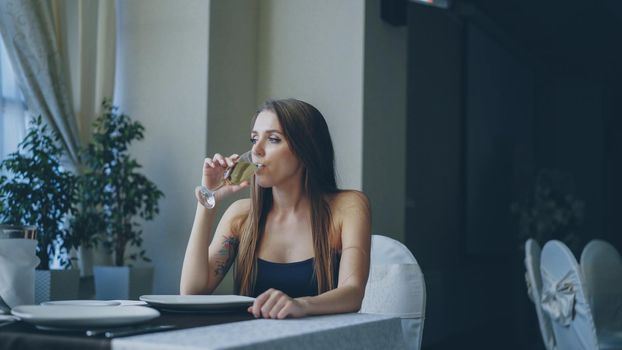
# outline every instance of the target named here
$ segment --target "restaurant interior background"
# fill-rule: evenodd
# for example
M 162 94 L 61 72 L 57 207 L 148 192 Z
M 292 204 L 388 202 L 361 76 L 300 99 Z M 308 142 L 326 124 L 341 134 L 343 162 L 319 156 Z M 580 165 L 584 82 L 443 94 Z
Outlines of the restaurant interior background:
M 178 294 L 181 265 L 194 214 L 193 188 L 198 184 L 203 157 L 211 154 L 241 152 L 249 148 L 248 133 L 252 112 L 267 97 L 295 97 L 313 103 L 326 116 L 335 145 L 339 186 L 363 190 L 372 200 L 374 233 L 393 237 L 405 243 L 415 255 L 426 277 L 427 305 L 422 348 L 429 350 L 452 349 L 468 345 L 483 349 L 542 349 L 534 307 L 527 298 L 521 244 L 509 206 L 531 190 L 535 177 L 543 168 L 560 172 L 572 179 L 574 194 L 585 203 L 585 218 L 578 231 L 581 245 L 593 238 L 604 238 L 622 250 L 622 222 L 618 221 L 622 191 L 622 89 L 620 85 L 622 70 L 622 3 L 616 0 L 503 0 L 455 0 L 448 9 L 405 0 L 226 0 L 137 0 L 116 2 L 116 46 L 91 49 L 115 50 L 114 104 L 146 127 L 145 140 L 133 146 L 132 153 L 166 196 L 161 202 L 161 214 L 153 221 L 144 223 L 144 246 L 155 267 L 154 294 Z M 218 290 L 223 294 L 231 290 L 231 278 Z M 381 16 L 381 4 L 398 10 Z M 60 0 L 87 7 L 95 2 Z

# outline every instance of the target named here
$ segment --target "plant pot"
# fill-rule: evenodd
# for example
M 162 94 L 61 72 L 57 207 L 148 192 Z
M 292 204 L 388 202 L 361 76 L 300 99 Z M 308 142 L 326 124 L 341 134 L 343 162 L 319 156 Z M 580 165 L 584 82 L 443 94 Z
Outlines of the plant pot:
M 68 270 L 35 270 L 35 305 L 45 301 L 62 300 L 66 300 L 77 299 L 79 287 L 80 269 L 70 269 Z
M 90 248 L 86 248 L 81 246 L 77 250 L 77 262 L 81 272 L 81 277 L 88 277 L 93 275 L 93 250 Z
M 81 273 L 81 277 L 89 277 L 93 276 L 93 267 L 97 265 L 106 265 L 104 266 L 112 265 L 112 259 L 111 255 L 107 253 L 105 249 L 101 245 L 93 248 L 87 248 L 80 246 L 77 250 L 77 257 L 78 265 L 80 269 Z
M 123 300 L 138 300 L 139 296 L 147 294 L 151 294 L 153 282 L 153 267 L 135 267 L 99 266 L 94 266 L 95 287 L 96 299 L 101 300 L 112 300 L 116 299 Z

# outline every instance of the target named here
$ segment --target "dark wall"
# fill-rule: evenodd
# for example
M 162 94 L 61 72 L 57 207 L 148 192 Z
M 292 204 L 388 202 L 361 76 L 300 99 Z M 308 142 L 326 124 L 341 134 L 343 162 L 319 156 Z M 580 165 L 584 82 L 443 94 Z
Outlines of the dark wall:
M 538 168 L 552 169 L 559 171 L 571 180 L 575 196 L 585 203 L 584 220 L 579 229 L 580 240 L 574 250 L 578 255 L 583 245 L 591 238 L 602 237 L 604 230 L 604 187 L 605 161 L 604 147 L 605 137 L 604 119 L 605 115 L 605 86 L 600 82 L 593 79 L 573 76 L 571 72 L 564 74 L 548 74 L 545 70 L 539 74 L 538 97 L 537 162 Z
M 581 246 L 594 237 L 605 238 L 622 249 L 622 224 L 619 220 L 622 170 L 622 89 L 617 79 L 606 79 L 580 71 L 555 69 L 503 31 L 503 25 L 475 9 L 464 11 L 460 9 L 445 10 L 410 3 L 408 16 L 408 72 L 407 173 L 406 244 L 414 252 L 425 274 L 428 294 L 426 325 L 423 340 L 425 349 L 446 349 L 473 345 L 480 349 L 496 349 L 501 342 L 506 348 L 525 349 L 542 348 L 534 307 L 527 298 L 524 276 L 523 257 L 514 220 L 510 214 L 510 204 L 530 191 L 540 169 L 553 169 L 571 177 L 576 196 L 585 202 L 585 219 L 579 231 Z
M 427 286 L 427 303 L 424 344 L 437 342 L 455 330 L 459 317 L 454 318 L 451 312 L 458 305 L 451 290 L 457 285 L 454 272 L 459 264 L 461 245 L 458 238 L 462 220 L 462 120 L 461 116 L 462 104 L 462 43 L 461 22 L 436 9 L 410 4 L 409 8 L 407 108 L 407 172 L 406 244 L 415 255 L 424 272 Z
M 467 16 L 429 7 L 412 4 L 409 10 L 408 141 L 407 191 L 408 195 L 406 243 L 417 257 L 425 273 L 428 293 L 428 305 L 424 345 L 431 346 L 436 343 L 447 344 L 448 348 L 464 342 L 484 340 L 478 344 L 480 348 L 495 348 L 499 341 L 515 339 L 512 343 L 516 348 L 527 347 L 538 339 L 533 327 L 535 316 L 527 312 L 528 306 L 522 268 L 522 258 L 510 215 L 510 205 L 519 190 L 527 187 L 525 181 L 536 168 L 537 141 L 547 140 L 546 132 L 539 132 L 534 124 L 536 104 L 536 83 L 534 62 L 523 60 L 514 43 L 504 41 L 499 29 L 479 16 Z M 550 122 L 559 131 L 557 119 Z M 564 109 L 554 103 L 552 109 Z
M 497 256 L 516 251 L 517 245 L 509 206 L 518 197 L 514 189 L 533 168 L 533 131 L 535 84 L 534 70 L 529 61 L 522 60 L 519 52 L 494 34 L 497 29 L 476 18 L 467 18 L 465 29 L 465 39 L 467 50 L 465 56 L 465 108 L 464 112 L 465 126 L 465 181 L 466 198 L 465 207 L 466 253 L 472 255 Z
M 603 184 L 604 200 L 604 230 L 602 238 L 611 242 L 622 252 L 622 221 L 620 218 L 622 211 L 622 88 L 618 80 L 606 84 L 604 109 L 605 113 L 604 126 L 604 180 Z
M 430 268 L 441 268 L 455 264 L 461 248 L 455 238 L 461 228 L 462 214 L 462 116 L 462 23 L 458 20 L 437 9 L 416 5 L 410 7 L 409 18 L 408 84 L 407 91 L 408 100 L 407 143 L 407 224 L 408 232 L 406 241 L 416 256 Z
M 409 8 L 408 95 L 407 204 L 406 225 L 408 229 L 406 243 L 418 259 L 425 274 L 428 295 L 426 323 L 423 341 L 426 347 L 457 339 L 448 349 L 464 341 L 461 337 L 486 339 L 480 348 L 495 347 L 499 340 L 514 332 L 513 316 L 516 312 L 514 304 L 498 307 L 515 297 L 516 284 L 524 282 L 513 279 L 518 261 L 508 227 L 509 202 L 514 173 L 517 133 L 530 131 L 517 127 L 523 115 L 520 102 L 523 95 L 531 99 L 531 91 L 524 91 L 529 83 L 515 84 L 503 89 L 504 77 L 516 73 L 504 67 L 505 62 L 490 71 L 488 62 L 478 59 L 487 57 L 491 49 L 474 47 L 467 40 L 468 20 L 439 9 L 412 4 Z M 468 78 L 471 71 L 471 79 L 490 78 L 480 89 Z M 510 324 L 494 332 L 490 337 L 490 324 Z M 466 60 L 471 49 L 477 50 L 474 60 Z

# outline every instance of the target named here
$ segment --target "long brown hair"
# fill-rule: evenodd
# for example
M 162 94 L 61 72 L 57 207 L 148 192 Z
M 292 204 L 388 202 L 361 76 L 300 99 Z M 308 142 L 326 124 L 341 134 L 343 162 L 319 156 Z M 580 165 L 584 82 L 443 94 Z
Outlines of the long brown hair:
M 335 288 L 334 275 L 334 257 L 336 253 L 331 245 L 329 235 L 332 223 L 330 206 L 327 195 L 338 191 L 335 180 L 334 159 L 334 151 L 328 127 L 322 114 L 313 106 L 305 102 L 294 99 L 269 100 L 257 111 L 252 120 L 252 125 L 261 111 L 270 111 L 275 113 L 290 147 L 292 151 L 302 163 L 304 168 L 303 188 L 311 204 L 312 235 L 314 248 L 314 273 L 318 287 L 318 294 Z M 236 260 L 234 278 L 236 291 L 242 295 L 252 295 L 254 291 L 258 245 L 264 233 L 267 215 L 272 206 L 272 188 L 262 188 L 255 184 L 253 179 L 251 183 L 251 206 L 248 216 L 239 223 L 240 243 Z

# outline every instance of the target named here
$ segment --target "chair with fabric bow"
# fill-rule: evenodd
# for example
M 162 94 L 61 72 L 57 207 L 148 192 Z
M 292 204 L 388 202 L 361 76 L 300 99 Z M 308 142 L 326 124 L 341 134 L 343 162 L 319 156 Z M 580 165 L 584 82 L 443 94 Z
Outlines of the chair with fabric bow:
M 554 336 L 551 321 L 547 314 L 543 312 L 541 304 L 542 288 L 542 283 L 540 267 L 541 253 L 540 245 L 533 239 L 528 239 L 525 244 L 525 261 L 526 272 L 525 276 L 529 297 L 534 303 L 541 333 L 544 344 L 547 350 L 552 350 L 556 349 Z
M 546 243 L 542 251 L 541 260 L 541 273 L 543 285 L 542 300 L 542 308 L 552 321 L 553 331 L 555 336 L 557 350 L 587 350 L 610 349 L 622 349 L 621 344 L 599 336 L 596 330 L 583 281 L 583 277 L 576 260 L 572 253 L 564 243 L 553 240 Z
M 589 242 L 584 248 L 581 255 L 581 267 L 585 284 L 589 298 L 588 300 L 592 310 L 596 328 L 600 334 L 609 335 L 613 332 L 618 332 L 622 331 L 622 258 L 616 248 L 606 241 L 596 239 Z
M 360 312 L 389 315 L 401 318 L 404 337 L 408 348 L 416 350 L 420 349 L 425 315 L 426 292 L 423 274 L 413 254 L 400 242 L 385 236 L 377 235 L 372 235 L 371 248 L 371 262 L 369 276 Z

